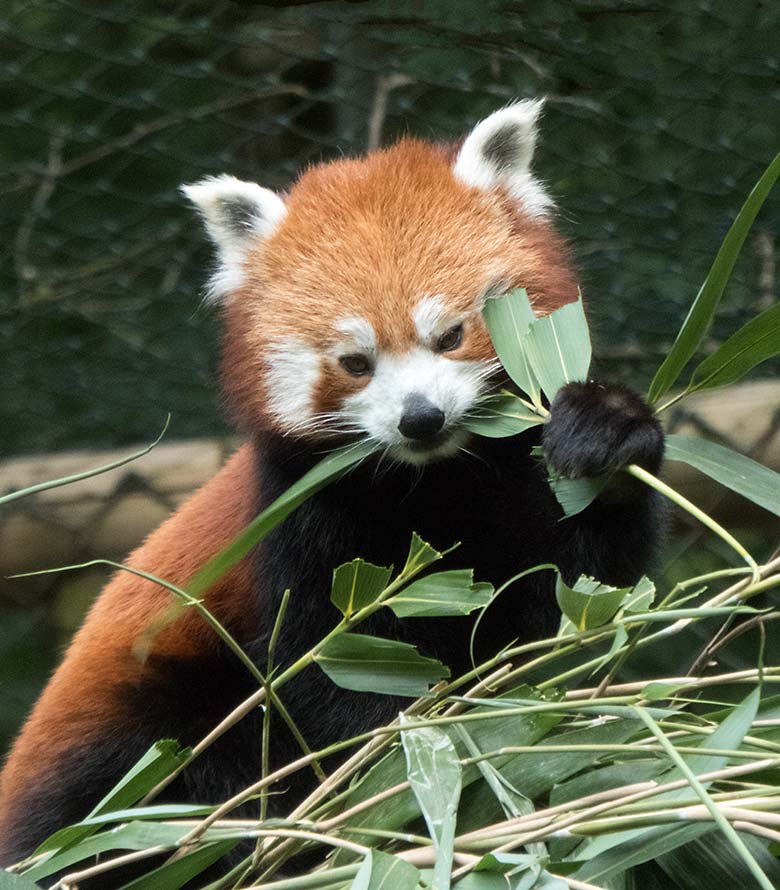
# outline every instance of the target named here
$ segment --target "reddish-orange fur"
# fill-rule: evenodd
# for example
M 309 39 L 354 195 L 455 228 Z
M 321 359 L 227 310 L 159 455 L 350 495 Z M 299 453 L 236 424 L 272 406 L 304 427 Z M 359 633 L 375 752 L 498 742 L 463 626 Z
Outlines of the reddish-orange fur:
M 261 381 L 268 342 L 291 335 L 315 347 L 327 347 L 337 335 L 333 320 L 358 315 L 367 318 L 376 332 L 380 351 L 401 352 L 417 342 L 411 311 L 425 295 L 441 295 L 452 312 L 479 314 L 476 301 L 481 291 L 495 282 L 526 287 L 540 315 L 577 298 L 576 282 L 564 244 L 547 220 L 529 217 L 498 193 L 484 193 L 455 180 L 446 152 L 433 145 L 408 138 L 387 149 L 356 159 L 343 159 L 307 170 L 293 187 L 287 199 L 288 214 L 275 234 L 251 254 L 246 265 L 246 283 L 228 307 L 223 385 L 244 426 L 263 427 L 269 424 Z M 316 404 L 318 410 L 330 410 L 336 401 L 364 383 L 336 371 L 324 376 Z M 454 359 L 490 359 L 496 357 L 486 330 L 477 317 Z
M 145 666 L 135 647 L 153 621 L 166 613 L 173 597 L 164 588 L 126 572 L 118 572 L 105 588 L 37 704 L 13 748 L 0 778 L 0 838 L 14 819 L 14 802 L 29 777 L 40 772 L 48 759 L 54 760 L 76 740 L 82 741 L 116 723 L 118 732 L 127 716 L 116 693 L 122 682 L 138 682 Z M 253 488 L 253 447 L 244 445 L 212 480 L 196 493 L 141 546 L 128 558 L 128 565 L 154 574 L 176 585 L 184 585 L 202 563 L 230 541 L 250 519 L 255 499 Z M 187 611 L 155 637 L 152 644 L 154 654 L 185 655 L 208 648 L 219 641 L 198 615 Z M 205 604 L 231 628 L 249 619 L 248 571 L 242 563 L 208 593 Z

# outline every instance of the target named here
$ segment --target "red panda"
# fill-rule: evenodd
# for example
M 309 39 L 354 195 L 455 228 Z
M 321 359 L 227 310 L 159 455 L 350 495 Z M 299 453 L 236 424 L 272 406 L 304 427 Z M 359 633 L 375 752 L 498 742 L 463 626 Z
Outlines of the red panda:
M 306 170 L 285 195 L 224 175 L 183 188 L 202 216 L 219 258 L 208 298 L 220 306 L 225 325 L 222 380 L 228 406 L 247 442 L 225 467 L 129 557 L 130 564 L 180 585 L 333 445 L 362 438 L 375 442 L 383 452 L 309 500 L 207 594 L 206 604 L 263 668 L 271 625 L 284 589 L 293 595 L 277 646 L 277 661 L 289 662 L 319 640 L 339 617 L 328 598 L 332 568 L 359 555 L 380 565 L 402 564 L 413 531 L 441 548 L 462 541 L 448 563 L 475 569 L 477 579 L 500 583 L 524 567 L 554 562 L 569 579 L 583 571 L 613 585 L 632 583 L 647 569 L 657 540 L 658 510 L 654 495 L 627 478 L 613 481 L 589 508 L 565 522 L 547 484 L 544 463 L 530 453 L 539 438 L 535 430 L 504 441 L 470 438 L 462 424 L 480 398 L 503 380 L 481 313 L 485 300 L 518 285 L 526 288 L 541 315 L 577 298 L 577 279 L 564 240 L 553 230 L 553 201 L 531 170 L 541 103 L 525 100 L 493 113 L 453 149 L 408 138 L 367 156 L 326 162 Z M 165 589 L 120 571 L 103 590 L 17 739 L 0 778 L 0 864 L 7 865 L 29 854 L 49 833 L 83 816 L 156 739 L 166 737 L 194 744 L 252 690 L 252 678 L 196 614 L 186 613 L 156 636 L 147 659 L 139 661 L 133 644 L 170 603 Z M 555 399 L 541 441 L 548 463 L 571 478 L 613 470 L 636 461 L 654 472 L 662 462 L 663 436 L 647 404 L 624 387 L 589 383 L 567 385 Z M 387 697 L 343 691 L 311 668 L 286 687 L 282 697 L 312 749 L 392 717 L 399 703 Z M 168 790 L 168 799 L 216 803 L 258 778 L 260 718 L 252 713 L 194 761 Z M 488 652 L 508 641 L 553 634 L 558 623 L 553 574 L 546 571 L 519 582 L 487 611 L 478 642 Z M 468 668 L 469 619 L 398 619 L 382 610 L 363 631 L 408 641 L 458 671 Z M 310 778 L 301 774 L 273 800 L 278 813 L 290 809 Z M 275 763 L 289 757 L 291 742 L 279 726 L 272 743 Z

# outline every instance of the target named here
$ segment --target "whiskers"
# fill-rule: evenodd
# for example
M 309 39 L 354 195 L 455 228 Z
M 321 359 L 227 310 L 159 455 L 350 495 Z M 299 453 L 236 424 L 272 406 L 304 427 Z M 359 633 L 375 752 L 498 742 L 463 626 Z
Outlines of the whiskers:
M 325 437 L 340 436 L 366 436 L 366 432 L 360 424 L 353 418 L 347 416 L 342 412 L 318 412 L 287 428 L 284 432 L 284 436 L 300 436 L 313 435 Z
M 497 358 L 492 360 L 480 363 L 480 366 L 474 373 L 475 380 L 479 382 L 494 377 L 502 368 L 501 361 Z

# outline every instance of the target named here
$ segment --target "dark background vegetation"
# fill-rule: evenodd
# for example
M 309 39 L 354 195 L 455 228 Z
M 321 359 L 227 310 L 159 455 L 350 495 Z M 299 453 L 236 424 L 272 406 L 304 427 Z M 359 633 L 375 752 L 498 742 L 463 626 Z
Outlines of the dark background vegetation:
M 205 0 L 93 0 L 6 0 L 0 17 L 0 457 L 66 448 L 116 446 L 154 438 L 168 410 L 174 413 L 169 439 L 223 432 L 214 381 L 218 326 L 198 301 L 210 252 L 177 185 L 223 171 L 283 189 L 304 165 L 390 141 L 404 132 L 436 139 L 457 138 L 481 117 L 516 97 L 546 95 L 548 101 L 536 166 L 559 200 L 562 226 L 574 242 L 590 307 L 601 372 L 643 386 L 664 356 L 734 214 L 776 149 L 780 125 L 779 3 L 664 0 L 660 2 L 507 2 L 502 0 L 275 4 Z M 61 641 L 37 610 L 16 607 L 0 611 L 0 746 L 26 709 Z M 712 336 L 721 338 L 775 299 L 780 200 L 770 200 L 737 268 Z

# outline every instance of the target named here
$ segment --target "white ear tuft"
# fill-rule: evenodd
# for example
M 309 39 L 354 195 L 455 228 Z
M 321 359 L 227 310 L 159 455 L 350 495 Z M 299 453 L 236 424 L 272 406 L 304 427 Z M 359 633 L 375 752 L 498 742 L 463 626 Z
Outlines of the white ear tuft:
M 277 194 L 254 183 L 243 181 L 228 175 L 207 178 L 193 185 L 183 185 L 180 190 L 198 209 L 204 220 L 207 231 L 217 248 L 219 255 L 219 266 L 210 283 L 209 298 L 215 300 L 227 296 L 243 283 L 243 263 L 250 248 L 273 233 L 286 214 L 284 202 Z
M 537 139 L 537 122 L 543 106 L 544 100 L 523 100 L 497 111 L 476 125 L 463 144 L 453 168 L 454 175 L 466 184 L 486 191 L 499 187 L 505 188 L 511 196 L 520 202 L 526 212 L 535 216 L 544 215 L 554 205 L 541 182 L 533 176 L 530 169 Z

